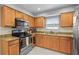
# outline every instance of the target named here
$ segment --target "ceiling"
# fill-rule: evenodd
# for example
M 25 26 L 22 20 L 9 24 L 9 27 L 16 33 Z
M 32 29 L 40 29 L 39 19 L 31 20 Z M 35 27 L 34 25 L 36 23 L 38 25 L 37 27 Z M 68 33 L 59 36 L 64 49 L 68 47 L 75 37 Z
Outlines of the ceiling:
M 14 6 L 15 6 L 15 7 L 23 10 L 31 13 L 34 15 L 40 14 L 40 13 L 49 11 L 50 10 L 55 10 L 61 8 L 68 7 L 69 6 L 73 6 L 73 4 L 10 4 Z

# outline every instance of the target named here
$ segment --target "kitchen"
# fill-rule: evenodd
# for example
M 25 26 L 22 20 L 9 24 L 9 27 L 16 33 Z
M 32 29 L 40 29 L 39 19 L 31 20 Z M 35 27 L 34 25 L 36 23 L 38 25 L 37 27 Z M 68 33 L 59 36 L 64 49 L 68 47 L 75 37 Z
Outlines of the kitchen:
M 0 54 L 3 55 L 29 55 L 31 53 L 32 56 L 31 50 L 32 52 L 36 47 L 46 49 L 52 51 L 53 51 L 67 55 L 70 55 L 79 54 L 79 48 L 75 49 L 75 47 L 76 43 L 74 43 L 75 37 L 74 39 L 75 35 L 76 34 L 74 34 L 76 30 L 73 31 L 73 30 L 76 26 L 74 25 L 75 21 L 74 23 L 75 16 L 78 16 L 74 14 L 76 13 L 77 15 L 78 11 L 78 5 L 76 4 L 36 4 L 38 5 L 34 4 L 8 4 L 4 5 L 0 5 Z M 45 53 L 40 51 L 40 50 L 37 51 L 42 53 L 41 54 Z M 33 52 L 37 54 L 34 55 L 36 55 L 38 54 L 35 52 Z M 79 43 L 78 41 L 77 43 Z

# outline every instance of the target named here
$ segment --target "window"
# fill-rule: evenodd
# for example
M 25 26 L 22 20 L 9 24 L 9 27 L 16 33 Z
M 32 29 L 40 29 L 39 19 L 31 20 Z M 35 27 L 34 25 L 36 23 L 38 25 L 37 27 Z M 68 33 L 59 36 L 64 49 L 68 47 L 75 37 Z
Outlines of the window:
M 46 20 L 46 29 L 59 29 L 59 16 L 54 16 L 50 17 L 47 17 Z

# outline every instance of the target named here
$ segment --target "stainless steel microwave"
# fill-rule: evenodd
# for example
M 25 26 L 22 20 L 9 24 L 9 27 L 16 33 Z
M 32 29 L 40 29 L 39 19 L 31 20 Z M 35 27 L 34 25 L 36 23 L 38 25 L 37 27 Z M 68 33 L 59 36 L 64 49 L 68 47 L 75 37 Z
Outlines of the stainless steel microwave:
M 28 22 L 21 20 L 23 19 L 17 19 L 16 17 L 15 22 L 15 27 L 18 28 L 16 27 L 25 28 L 29 28 L 29 26 Z

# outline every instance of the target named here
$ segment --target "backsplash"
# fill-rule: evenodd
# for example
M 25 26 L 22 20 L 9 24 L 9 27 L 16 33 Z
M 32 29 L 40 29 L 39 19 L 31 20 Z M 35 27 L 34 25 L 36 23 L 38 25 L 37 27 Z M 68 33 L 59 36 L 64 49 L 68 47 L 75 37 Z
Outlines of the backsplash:
M 44 28 L 37 28 L 37 31 L 42 31 L 43 32 L 47 31 L 60 32 L 73 32 L 73 28 L 71 27 L 65 27 L 67 28 L 62 28 L 55 30 L 51 29 L 53 30 L 48 30 Z M 6 27 L 0 27 L 0 35 L 11 34 L 12 32 L 12 28 Z
M 62 28 L 62 26 L 59 31 L 62 32 L 73 32 L 73 27 L 68 27 L 64 28 L 66 27 Z
M 12 32 L 12 28 L 6 27 L 0 27 L 0 35 L 11 34 Z
M 73 28 L 71 27 L 63 27 L 65 28 L 61 27 L 58 29 L 54 29 L 50 30 L 43 28 L 37 28 L 37 31 L 48 31 L 59 32 L 73 32 Z

